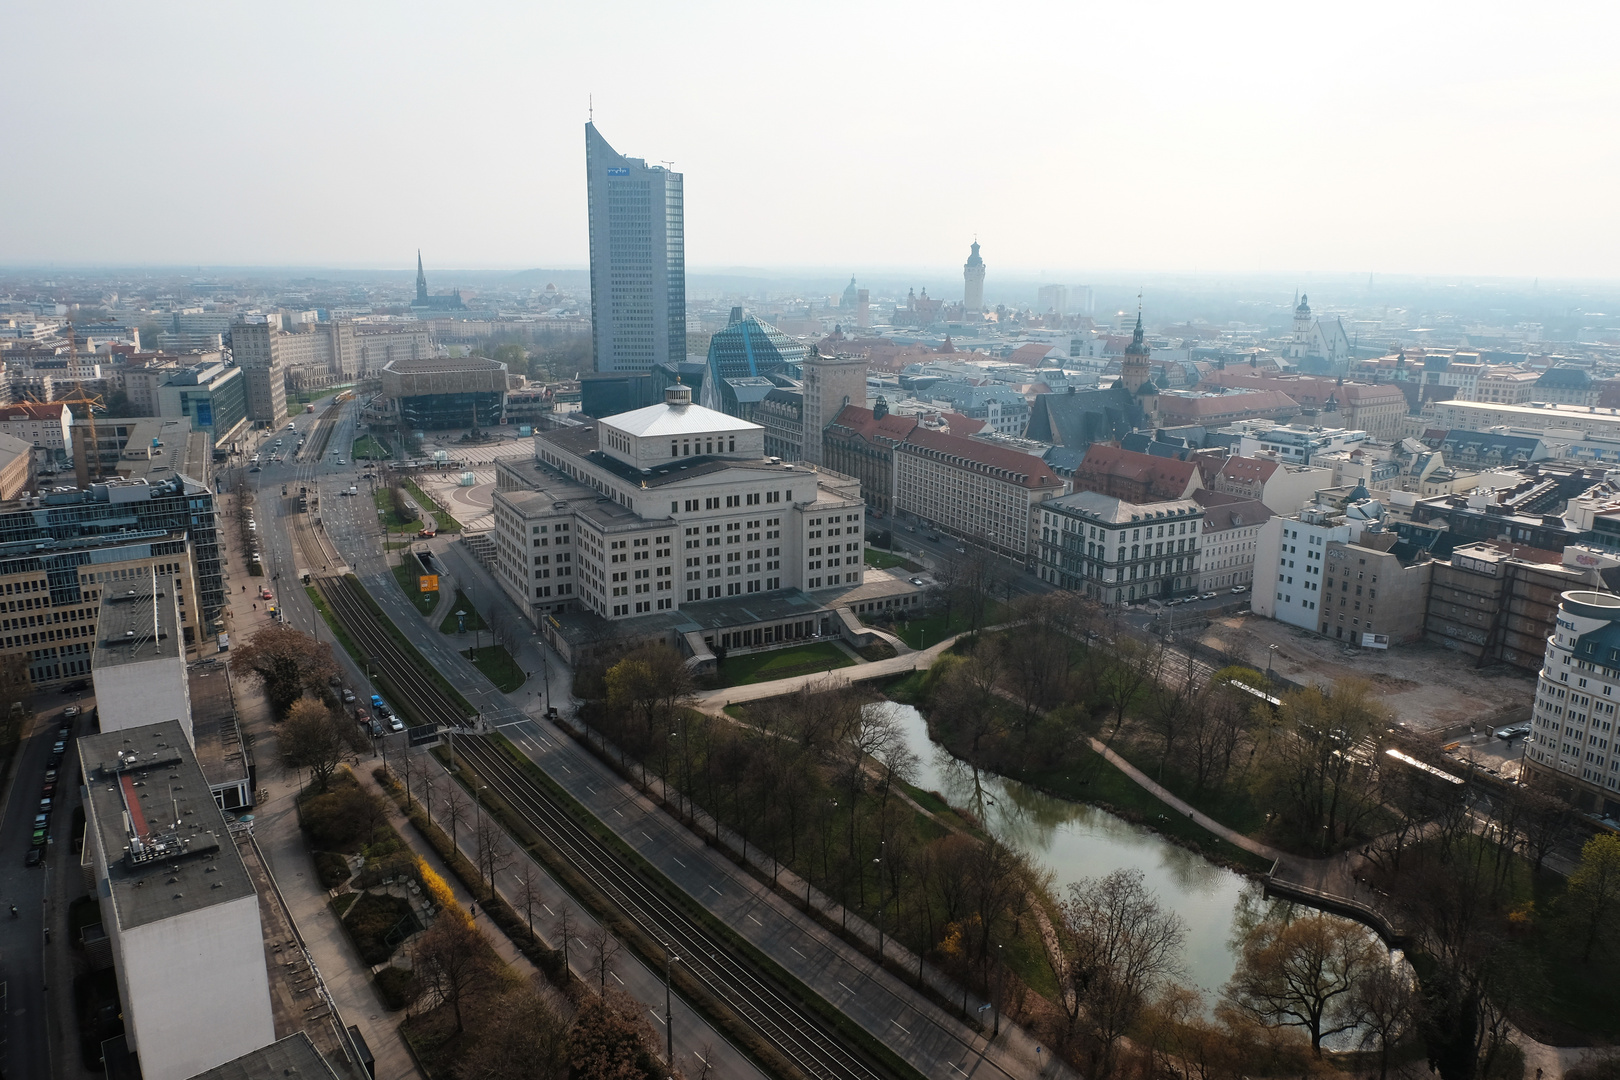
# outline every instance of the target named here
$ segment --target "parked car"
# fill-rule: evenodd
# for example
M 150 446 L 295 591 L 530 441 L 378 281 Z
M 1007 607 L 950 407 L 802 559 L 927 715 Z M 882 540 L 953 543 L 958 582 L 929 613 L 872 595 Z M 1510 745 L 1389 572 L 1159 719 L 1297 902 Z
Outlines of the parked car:
M 1217 592 L 1207 592 L 1202 595 L 1201 599 L 1208 600 L 1217 598 Z
M 47 816 L 51 813 L 53 806 L 53 796 L 44 796 L 39 801 L 37 807 L 38 812 Z
M 57 770 L 53 768 L 47 769 L 44 775 L 44 780 L 47 782 L 53 782 L 57 780 Z
M 402 720 L 396 715 L 390 715 L 387 719 L 391 731 L 398 732 L 405 730 L 405 726 Z
M 382 737 L 385 733 L 382 722 L 374 718 L 367 721 L 367 728 L 371 737 L 376 738 Z
M 52 780 L 42 783 L 41 796 L 54 796 L 55 784 Z
M 89 686 L 87 680 L 79 679 L 66 683 L 60 687 L 59 692 L 65 695 L 80 692 L 86 690 Z
M 75 705 L 70 705 L 65 708 L 63 712 L 64 718 L 71 719 L 77 717 L 80 713 L 80 708 Z
M 356 701 L 356 696 L 352 690 L 345 687 L 342 694 L 342 699 L 345 704 L 350 704 Z
M 56 733 L 57 739 L 65 742 L 71 737 L 71 725 L 67 723 L 62 723 L 58 728 Z
M 370 697 L 370 702 L 373 708 L 375 708 L 383 704 L 383 699 L 377 694 L 373 693 Z
M 273 599 L 273 595 L 272 590 L 267 587 L 261 586 L 260 591 L 260 600 L 269 600 Z
M 51 754 L 58 758 L 65 753 L 65 741 L 61 738 L 52 744 Z
M 909 583 L 914 586 L 922 586 L 925 584 L 924 580 L 919 577 L 913 577 L 909 579 Z
M 1232 587 L 1231 592 L 1233 594 L 1241 594 L 1247 592 L 1247 587 L 1243 585 L 1239 585 Z
M 43 850 L 39 847 L 31 847 L 25 857 L 25 866 L 30 867 L 34 867 L 41 864 L 43 857 Z
M 1497 738 L 1510 742 L 1517 738 L 1527 736 L 1531 730 L 1531 724 L 1524 723 L 1501 728 L 1494 733 Z

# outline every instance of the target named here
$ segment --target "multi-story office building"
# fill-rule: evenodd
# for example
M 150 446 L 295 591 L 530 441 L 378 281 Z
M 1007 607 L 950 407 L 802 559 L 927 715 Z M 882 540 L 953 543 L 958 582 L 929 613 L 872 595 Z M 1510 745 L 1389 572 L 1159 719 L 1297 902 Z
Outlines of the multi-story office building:
M 216 618 L 224 600 L 213 496 L 207 485 L 169 471 L 160 479 L 154 477 L 112 480 L 82 489 L 55 492 L 0 506 L 0 545 L 101 539 L 127 540 L 131 534 L 160 536 L 181 533 L 190 543 L 198 602 L 203 620 Z M 68 564 L 46 570 L 50 608 L 79 602 L 80 579 L 75 565 Z
M 133 588 L 149 589 L 154 576 L 161 579 L 172 596 L 177 597 L 175 644 L 181 656 L 202 623 L 190 546 L 184 532 L 132 532 L 57 541 L 29 540 L 0 544 L 0 656 L 25 655 L 30 683 L 36 687 L 89 674 L 96 643 L 99 605 L 105 593 Z
M 533 465 L 501 464 L 494 498 L 496 574 L 510 598 L 523 605 L 547 634 L 598 633 L 589 620 L 624 625 L 620 633 L 683 638 L 693 656 L 716 646 L 775 644 L 796 638 L 840 632 L 833 611 L 853 593 L 864 599 L 863 532 L 865 512 L 857 481 L 826 470 L 765 457 L 763 427 L 690 403 L 689 387 L 670 386 L 664 403 L 599 420 L 594 426 L 556 429 L 536 434 Z
M 273 1042 L 275 1031 L 258 895 L 180 722 L 173 720 L 79 738 L 77 746 L 84 784 L 86 824 L 82 866 L 100 904 L 101 923 L 110 945 L 128 1044 L 147 1080 L 183 1080 Z
M 828 467 L 858 480 L 862 496 L 868 507 L 881 517 L 893 514 L 895 507 L 895 448 L 907 440 L 920 423 L 917 416 L 890 413 L 886 399 L 879 397 L 870 409 L 852 406 L 841 411 L 823 433 L 823 460 Z
M 1563 365 L 1548 368 L 1536 380 L 1531 391 L 1532 400 L 1583 407 L 1592 407 L 1597 405 L 1602 389 L 1585 368 Z
M 1611 816 L 1620 812 L 1620 747 L 1615 746 L 1616 707 L 1620 699 L 1620 595 L 1592 590 L 1574 590 L 1563 593 L 1552 633 L 1547 637 L 1532 715 L 1532 729 L 1523 765 L 1532 781 L 1543 783 L 1584 810 Z
M 1203 508 L 1190 498 L 1139 504 L 1095 492 L 1079 492 L 1044 502 L 1039 507 L 1038 569 L 1042 579 L 1063 589 L 1078 591 L 1107 604 L 1122 604 L 1192 592 L 1198 584 Z
M 1570 590 L 1603 589 L 1603 579 L 1596 566 L 1612 566 L 1617 560 L 1583 548 L 1566 549 L 1563 563 L 1541 562 L 1532 549 L 1514 549 L 1511 545 L 1478 543 L 1456 546 L 1448 560 L 1434 560 L 1423 636 L 1480 663 L 1506 663 L 1527 671 L 1540 669 L 1562 595 Z
M 601 373 L 643 369 L 684 359 L 686 347 L 683 178 L 680 173 L 616 153 L 591 123 L 585 127 L 590 249 L 591 301 L 594 370 Z
M 1479 379 L 1474 401 L 1487 404 L 1514 405 L 1522 404 L 1537 400 L 1536 385 L 1540 378 L 1535 372 L 1519 368 L 1507 367 L 1489 368 Z
M 264 316 L 253 316 L 231 328 L 233 355 L 246 380 L 248 417 L 256 424 L 263 426 L 279 426 L 286 415 L 286 371 L 276 339 L 284 335 Z
M 159 387 L 157 393 L 160 417 L 187 417 L 195 430 L 207 432 L 217 445 L 224 445 L 248 428 L 247 382 L 243 368 L 216 363 L 210 363 L 175 370 Z
M 1021 561 L 1034 559 L 1038 505 L 1063 493 L 1065 484 L 1041 458 L 965 437 L 932 431 L 918 426 L 894 449 L 896 508 L 924 519 L 940 530 L 984 546 L 996 554 Z

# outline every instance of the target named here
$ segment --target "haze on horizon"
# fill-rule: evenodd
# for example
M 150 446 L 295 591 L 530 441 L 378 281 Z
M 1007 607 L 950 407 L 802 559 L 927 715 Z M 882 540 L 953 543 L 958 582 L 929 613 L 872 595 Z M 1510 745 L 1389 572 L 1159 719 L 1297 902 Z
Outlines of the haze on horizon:
M 592 99 L 597 126 L 618 151 L 684 172 L 688 267 L 957 267 L 977 234 L 993 276 L 1143 271 L 1253 274 L 1335 272 L 1608 279 L 1619 277 L 1620 69 L 1605 54 L 1620 24 L 1613 6 L 1575 3 L 1552 8 L 1374 3 L 1345 10 L 1283 3 L 1086 5 L 1054 3 L 896 5 L 590 4 L 293 4 L 254 9 L 196 3 L 35 5 L 12 9 L 5 97 L 13 123 L 12 154 L 0 177 L 0 265 L 390 266 L 411 263 L 419 246 L 434 267 L 580 266 L 587 260 L 582 126 Z

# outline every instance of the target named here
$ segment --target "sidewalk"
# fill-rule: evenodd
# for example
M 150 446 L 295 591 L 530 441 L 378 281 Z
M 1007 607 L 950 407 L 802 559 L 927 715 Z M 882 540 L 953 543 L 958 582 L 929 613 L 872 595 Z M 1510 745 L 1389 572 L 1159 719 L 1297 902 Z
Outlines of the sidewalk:
M 590 914 L 575 906 L 562 886 L 507 835 L 514 857 L 511 865 L 496 875 L 497 890 L 521 919 L 525 914 L 520 900 L 522 860 L 529 860 L 542 900 L 535 914 L 535 935 L 549 947 L 557 948 L 558 907 L 568 902 L 573 931 L 568 956 L 570 970 L 589 987 L 595 975 L 585 938 L 601 926 Z M 690 1076 L 702 1070 L 685 1060 L 697 1054 L 708 1061 L 717 1075 L 742 1080 L 766 1080 L 756 1066 L 678 994 L 673 998 L 676 1058 Z M 608 976 L 646 1008 L 649 1022 L 660 1035 L 665 1025 L 662 973 L 649 968 L 624 947 L 612 963 Z M 468 908 L 471 898 L 387 795 L 391 819 L 406 841 L 453 886 L 460 904 Z M 517 955 L 522 971 L 533 974 L 547 988 L 551 985 L 516 949 L 506 935 L 482 919 L 480 925 L 505 960 Z M 448 774 L 436 758 L 424 752 L 413 753 L 412 784 L 419 806 L 424 777 L 446 778 Z M 456 837 L 458 851 L 476 864 L 475 829 L 463 820 Z M 371 764 L 363 763 L 363 781 L 368 791 L 383 794 L 370 775 Z M 404 779 L 398 757 L 390 754 L 390 767 L 396 779 Z M 437 814 L 434 821 L 449 836 L 448 824 Z

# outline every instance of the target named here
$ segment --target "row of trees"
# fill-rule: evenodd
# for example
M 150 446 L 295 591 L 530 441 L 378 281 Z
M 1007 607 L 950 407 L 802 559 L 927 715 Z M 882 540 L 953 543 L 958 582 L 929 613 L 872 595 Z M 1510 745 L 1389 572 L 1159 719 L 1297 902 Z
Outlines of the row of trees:
M 719 823 L 740 838 L 742 846 L 768 853 L 777 874 L 786 866 L 839 902 L 844 919 L 853 910 L 920 955 L 932 955 L 982 993 L 1005 985 L 997 956 L 1032 928 L 1030 902 L 1046 884 L 1022 856 L 1000 843 L 945 831 L 919 814 L 902 793 L 917 764 L 891 711 L 870 707 L 870 695 L 848 687 L 809 689 L 753 707 L 744 726 L 689 710 L 690 682 L 678 654 L 665 646 L 634 649 L 605 672 L 606 699 L 590 712 L 597 729 L 621 754 L 621 766 L 665 794 L 681 812 Z

